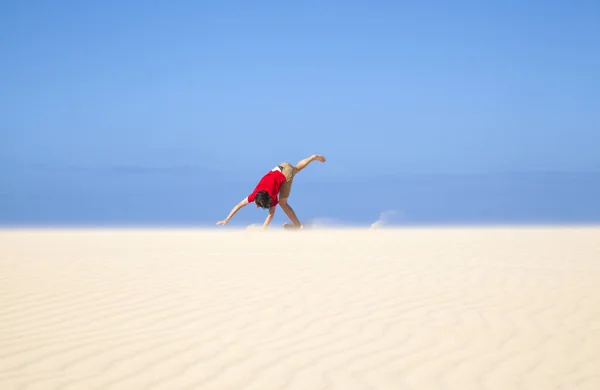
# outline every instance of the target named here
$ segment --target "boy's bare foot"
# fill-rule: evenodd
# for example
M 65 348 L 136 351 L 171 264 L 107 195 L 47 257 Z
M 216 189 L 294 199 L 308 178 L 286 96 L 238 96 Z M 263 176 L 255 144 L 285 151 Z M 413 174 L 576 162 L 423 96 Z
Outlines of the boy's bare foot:
M 291 223 L 284 223 L 283 226 L 284 229 L 303 229 L 303 225 L 302 225 L 299 227 L 298 227 Z

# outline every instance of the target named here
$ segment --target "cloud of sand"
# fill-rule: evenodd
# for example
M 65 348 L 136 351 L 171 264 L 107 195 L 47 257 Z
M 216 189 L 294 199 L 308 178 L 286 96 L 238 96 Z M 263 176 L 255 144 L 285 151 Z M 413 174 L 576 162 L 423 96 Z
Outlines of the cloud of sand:
M 317 228 L 334 228 L 347 227 L 356 225 L 340 219 L 316 217 L 310 220 L 305 225 L 306 227 Z M 403 215 L 399 210 L 386 210 L 379 214 L 378 219 L 369 226 L 373 229 L 380 228 L 392 225 L 401 219 Z
M 350 225 L 339 219 L 331 218 L 317 217 L 309 220 L 305 226 L 313 228 L 337 228 Z
M 304 228 L 329 229 L 343 228 L 348 227 L 357 226 L 356 224 L 336 218 L 320 217 L 314 217 L 316 218 L 308 219 L 304 224 Z M 387 210 L 380 213 L 376 221 L 369 225 L 371 229 L 376 229 L 390 226 L 401 219 L 403 214 L 397 210 Z M 252 230 L 262 229 L 262 224 L 252 224 L 246 227 L 247 229 Z
M 374 229 L 390 226 L 393 222 L 396 219 L 401 216 L 401 213 L 397 210 L 386 210 L 380 214 L 377 220 L 371 224 L 371 228 Z

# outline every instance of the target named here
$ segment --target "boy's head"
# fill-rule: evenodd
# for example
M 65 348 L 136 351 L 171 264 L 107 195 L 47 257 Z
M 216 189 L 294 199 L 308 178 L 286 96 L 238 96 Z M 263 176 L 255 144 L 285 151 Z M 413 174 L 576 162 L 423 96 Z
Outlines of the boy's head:
M 260 207 L 264 209 L 268 209 L 271 207 L 272 199 L 270 195 L 266 191 L 262 190 L 264 191 L 259 191 L 255 196 L 254 202 L 258 206 L 256 207 Z

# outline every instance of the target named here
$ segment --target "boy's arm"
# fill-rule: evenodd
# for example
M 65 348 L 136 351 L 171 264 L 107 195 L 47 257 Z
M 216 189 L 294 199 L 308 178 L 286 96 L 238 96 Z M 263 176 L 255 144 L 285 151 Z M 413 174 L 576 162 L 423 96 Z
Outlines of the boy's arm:
M 249 204 L 248 198 L 246 197 L 235 206 L 234 207 L 229 214 L 225 220 L 217 222 L 217 225 L 222 225 L 227 224 L 234 215 L 243 207 Z
M 274 207 L 270 207 L 268 216 L 267 216 L 263 225 L 263 229 L 266 229 L 271 222 L 274 216 L 275 210 L 276 210 L 276 206 L 272 206 Z

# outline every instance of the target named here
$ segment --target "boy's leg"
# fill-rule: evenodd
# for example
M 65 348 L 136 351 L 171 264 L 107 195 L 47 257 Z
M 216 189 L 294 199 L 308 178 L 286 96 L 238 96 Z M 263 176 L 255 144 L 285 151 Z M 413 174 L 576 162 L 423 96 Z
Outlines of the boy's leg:
M 280 201 L 280 205 L 283 210 L 293 223 L 295 227 L 301 227 L 302 225 L 300 222 L 291 206 L 287 203 L 287 199 L 283 201 Z M 284 228 L 287 225 L 289 224 L 284 224 Z
M 295 166 L 287 162 L 284 162 L 279 165 L 283 168 L 282 172 L 286 178 L 285 182 L 281 184 L 280 190 L 279 199 L 286 201 L 290 194 L 291 189 L 295 175 L 307 166 L 311 162 L 316 160 L 318 161 L 325 162 L 325 158 L 323 156 L 315 154 L 298 162 Z
M 315 154 L 298 162 L 295 167 L 296 167 L 296 173 L 300 172 L 303 169 L 313 161 L 318 160 L 316 161 L 324 162 L 326 161 L 324 157 L 324 156 L 319 155 Z
M 315 154 L 298 162 L 295 166 L 285 166 L 287 181 L 281 185 L 279 200 L 280 206 L 293 223 L 295 227 L 299 228 L 302 226 L 291 206 L 288 203 L 288 198 L 290 194 L 294 176 L 313 161 L 325 162 L 326 160 L 323 156 Z M 292 174 L 288 174 L 288 168 L 294 169 Z M 283 225 L 286 227 L 287 223 Z

